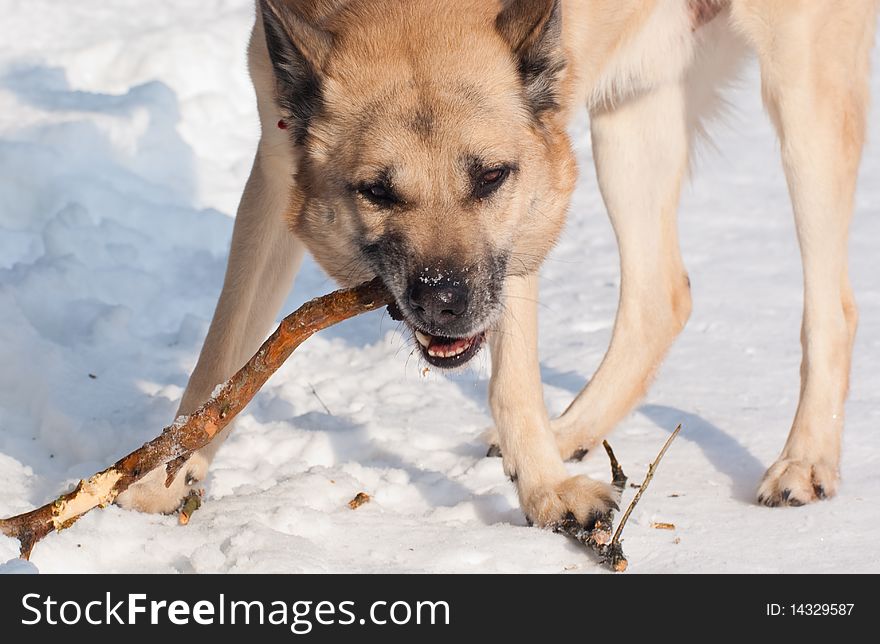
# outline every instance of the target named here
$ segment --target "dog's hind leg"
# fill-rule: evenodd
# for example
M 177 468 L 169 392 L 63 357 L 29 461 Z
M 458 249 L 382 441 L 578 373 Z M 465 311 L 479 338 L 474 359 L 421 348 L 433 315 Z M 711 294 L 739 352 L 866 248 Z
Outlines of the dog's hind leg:
M 240 204 L 235 224 L 225 280 L 208 334 L 179 408 L 178 414 L 189 414 L 207 400 L 216 386 L 224 382 L 240 368 L 260 346 L 282 306 L 304 253 L 304 247 L 290 232 L 286 217 L 290 204 L 290 183 L 293 172 L 293 154 L 288 135 L 276 127 L 280 116 L 271 99 L 273 88 L 259 20 L 251 44 L 251 71 L 257 91 L 259 112 L 263 132 L 251 173 Z M 184 466 L 170 487 L 165 486 L 165 472 L 161 469 L 149 474 L 119 497 L 118 504 L 147 512 L 170 512 L 175 510 L 191 487 L 203 479 L 216 452 L 231 429 L 231 425 L 207 447 L 194 454 Z
M 689 130 L 684 83 L 671 83 L 651 90 L 610 110 L 596 110 L 592 115 L 593 151 L 600 188 L 618 240 L 621 265 L 621 284 L 619 305 L 610 347 L 594 376 L 561 417 L 552 422 L 562 457 L 577 456 L 596 445 L 645 393 L 653 373 L 664 355 L 687 321 L 691 310 L 689 281 L 681 258 L 676 224 L 680 187 L 688 165 Z
M 537 307 L 538 279 L 536 274 L 524 277 L 510 277 L 506 287 L 504 314 L 497 328 L 490 334 L 492 365 L 492 376 L 490 384 L 490 404 L 496 424 L 505 472 L 516 484 L 521 505 L 528 521 L 544 527 L 552 526 L 572 517 L 589 530 L 595 520 L 616 506 L 616 495 L 610 486 L 583 476 L 570 477 L 559 453 L 549 422 L 544 402 L 537 348 Z
M 779 134 L 783 161 L 794 211 L 803 264 L 804 298 L 800 400 L 787 442 L 778 460 L 769 468 L 759 488 L 758 499 L 766 505 L 799 505 L 834 495 L 838 487 L 841 437 L 857 314 L 847 270 L 848 233 L 864 136 L 868 93 L 868 72 L 876 5 L 873 0 L 820 4 L 809 11 L 791 8 L 781 3 L 740 2 L 735 17 L 758 50 L 762 73 L 762 86 L 765 104 Z

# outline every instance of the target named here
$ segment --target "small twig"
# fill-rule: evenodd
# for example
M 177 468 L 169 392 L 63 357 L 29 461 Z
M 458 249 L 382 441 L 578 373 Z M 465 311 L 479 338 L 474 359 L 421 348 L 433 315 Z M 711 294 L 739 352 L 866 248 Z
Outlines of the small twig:
M 652 528 L 660 530 L 675 530 L 676 528 L 675 524 L 667 522 L 653 522 L 651 525 Z
M 623 516 L 613 536 L 612 543 L 619 543 L 622 532 L 632 512 L 651 482 L 657 467 L 668 449 L 681 430 L 682 426 L 678 425 L 667 440 L 655 460 L 650 464 L 645 478 Z
M 321 405 L 327 413 L 331 418 L 333 415 L 328 406 L 324 402 L 319 395 L 315 387 L 311 382 L 307 382 L 310 388 L 311 392 Z
M 683 427 L 679 424 L 666 441 L 655 460 L 650 464 L 645 478 L 621 519 L 608 547 L 606 560 L 615 571 L 621 572 L 627 568 L 627 561 L 623 553 L 621 538 L 623 530 L 631 514 L 649 485 L 661 460 L 670 446 Z
M 612 537 L 611 532 L 613 525 L 613 509 L 597 517 L 592 529 L 588 530 L 575 520 L 573 516 L 569 516 L 554 527 L 554 531 L 565 535 L 577 541 L 595 553 L 601 563 L 606 564 L 615 572 L 623 572 L 628 567 L 628 562 L 623 552 L 621 536 L 624 527 L 630 515 L 653 477 L 657 467 L 672 442 L 681 430 L 680 424 L 667 440 L 654 462 L 650 465 L 645 479 L 639 487 L 636 494 L 623 516 Z M 604 440 L 603 445 L 609 457 L 612 474 L 612 485 L 621 496 L 626 487 L 627 479 L 609 443 Z
M 370 502 L 371 498 L 368 494 L 363 492 L 359 492 L 350 502 L 349 500 L 348 506 L 351 510 L 355 510 L 365 504 Z
M 628 480 L 621 467 L 610 445 L 607 441 L 603 441 L 603 445 L 608 455 L 610 462 L 612 473 L 612 485 L 622 494 L 626 486 L 627 480 Z
M 193 514 L 200 509 L 202 502 L 202 491 L 192 490 L 188 496 L 184 500 L 178 516 L 179 524 L 184 526 L 188 524 Z

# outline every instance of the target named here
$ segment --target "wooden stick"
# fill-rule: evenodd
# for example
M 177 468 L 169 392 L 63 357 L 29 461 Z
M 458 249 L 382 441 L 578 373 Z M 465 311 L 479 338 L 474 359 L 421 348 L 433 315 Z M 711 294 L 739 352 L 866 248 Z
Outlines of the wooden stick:
M 590 530 L 585 528 L 570 515 L 553 528 L 555 532 L 559 532 L 579 542 L 597 555 L 601 563 L 608 565 L 614 572 L 622 572 L 626 570 L 628 562 L 622 548 L 621 535 L 626 522 L 652 479 L 657 467 L 671 444 L 681 430 L 680 424 L 667 440 L 655 460 L 650 465 L 645 478 L 623 516 L 612 537 L 611 532 L 613 525 L 613 509 L 599 516 Z M 627 479 L 609 443 L 604 440 L 603 445 L 609 457 L 612 473 L 612 484 L 621 495 L 626 487 Z
M 622 469 L 608 441 L 603 441 L 603 445 L 609 458 L 612 472 L 612 484 L 618 491 L 621 495 L 626 488 L 627 478 Z
M 202 492 L 193 490 L 189 494 L 184 500 L 178 515 L 179 524 L 184 526 L 188 524 L 193 514 L 201 507 L 202 501 Z
M 285 319 L 247 364 L 219 389 L 212 398 L 190 416 L 179 418 L 156 438 L 119 460 L 109 468 L 79 483 L 74 490 L 35 510 L 0 521 L 0 532 L 20 541 L 21 558 L 28 559 L 35 544 L 53 531 L 60 531 L 70 526 L 84 514 L 97 507 L 107 507 L 122 492 L 156 468 L 165 466 L 168 486 L 191 454 L 209 443 L 250 401 L 274 372 L 280 367 L 299 345 L 318 331 L 360 314 L 380 308 L 392 302 L 392 297 L 377 278 L 354 289 L 341 290 L 310 301 Z
M 683 426 L 679 424 L 664 444 L 658 455 L 650 465 L 645 478 L 623 516 L 613 537 L 612 543 L 617 542 L 619 543 L 622 532 L 632 512 L 650 483 L 659 464 L 671 444 L 680 432 Z
M 618 572 L 624 571 L 627 566 L 627 561 L 623 553 L 621 537 L 624 528 L 632 512 L 640 500 L 643 494 L 652 480 L 658 466 L 671 444 L 681 431 L 683 425 L 679 424 L 666 441 L 658 455 L 649 466 L 646 476 L 620 521 L 605 555 L 605 559 L 612 569 Z

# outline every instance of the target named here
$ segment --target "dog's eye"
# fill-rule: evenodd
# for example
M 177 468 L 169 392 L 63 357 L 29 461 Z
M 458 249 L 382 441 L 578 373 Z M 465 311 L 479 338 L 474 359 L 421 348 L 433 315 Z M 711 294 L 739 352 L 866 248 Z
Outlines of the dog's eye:
M 505 182 L 509 175 L 510 171 L 509 167 L 499 167 L 484 171 L 479 177 L 474 190 L 474 194 L 476 198 L 481 199 L 486 198 L 498 189 Z
M 384 207 L 390 207 L 400 202 L 389 185 L 384 183 L 375 183 L 373 184 L 367 184 L 363 185 L 358 188 L 358 193 L 363 197 L 372 203 Z

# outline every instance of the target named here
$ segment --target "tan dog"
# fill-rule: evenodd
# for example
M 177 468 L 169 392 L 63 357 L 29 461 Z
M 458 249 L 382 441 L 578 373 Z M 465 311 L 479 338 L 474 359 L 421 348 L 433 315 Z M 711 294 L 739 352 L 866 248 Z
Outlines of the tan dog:
M 491 404 L 506 473 L 515 481 L 525 515 L 545 527 L 572 515 L 586 526 L 615 503 L 609 487 L 583 476 L 569 477 L 563 461 L 596 445 L 644 394 L 654 370 L 688 319 L 691 306 L 688 278 L 679 253 L 675 214 L 694 136 L 717 105 L 716 91 L 733 74 L 746 46 L 755 50 L 761 64 L 764 102 L 779 134 L 803 258 L 805 286 L 801 399 L 786 446 L 759 486 L 759 500 L 769 505 L 799 505 L 835 494 L 856 311 L 847 274 L 847 233 L 865 128 L 870 51 L 877 8 L 873 0 L 259 0 L 249 54 L 263 134 L 237 218 L 226 280 L 210 331 L 179 411 L 192 412 L 255 351 L 278 313 L 305 249 L 341 284 L 355 284 L 379 274 L 395 295 L 400 316 L 412 327 L 427 362 L 443 367 L 464 364 L 488 336 L 492 355 Z M 562 227 L 577 171 L 565 129 L 574 112 L 590 110 L 594 154 L 600 187 L 619 242 L 622 276 L 620 303 L 611 345 L 597 373 L 560 419 L 549 420 L 544 404 L 537 351 L 537 271 Z M 173 511 L 191 484 L 204 476 L 219 442 L 192 458 L 183 475 L 167 490 L 157 473 L 119 499 L 126 505 L 150 511 Z

